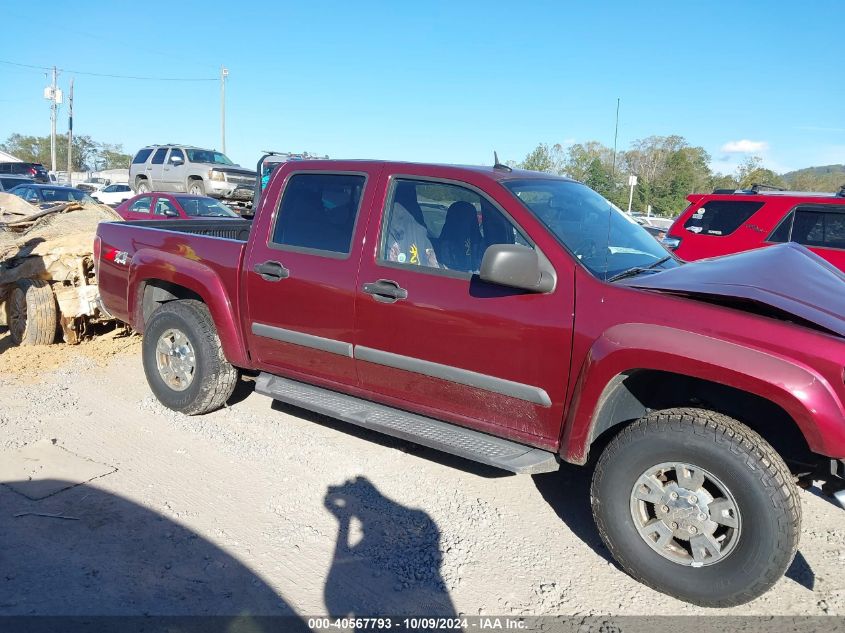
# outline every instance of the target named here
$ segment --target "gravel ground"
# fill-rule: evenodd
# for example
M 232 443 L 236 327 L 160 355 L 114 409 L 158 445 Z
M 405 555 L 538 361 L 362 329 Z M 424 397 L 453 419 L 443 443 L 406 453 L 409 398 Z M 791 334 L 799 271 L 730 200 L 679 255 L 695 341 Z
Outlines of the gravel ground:
M 593 527 L 588 504 L 588 472 L 567 465 L 558 473 L 533 477 L 512 476 L 280 404 L 252 393 L 245 382 L 228 408 L 202 417 L 188 417 L 164 409 L 148 391 L 140 364 L 138 339 L 112 336 L 74 348 L 58 346 L 34 355 L 9 347 L 7 337 L 0 335 L 0 456 L 45 438 L 83 457 L 118 468 L 116 472 L 40 501 L 32 501 L 0 485 L 0 614 L 345 614 L 662 615 L 716 613 L 680 602 L 637 584 L 611 562 Z M 802 493 L 805 529 L 799 554 L 785 578 L 770 592 L 752 603 L 717 613 L 742 615 L 845 615 L 845 530 L 842 511 L 811 491 Z M 15 517 L 25 511 L 70 516 L 70 520 L 31 515 Z

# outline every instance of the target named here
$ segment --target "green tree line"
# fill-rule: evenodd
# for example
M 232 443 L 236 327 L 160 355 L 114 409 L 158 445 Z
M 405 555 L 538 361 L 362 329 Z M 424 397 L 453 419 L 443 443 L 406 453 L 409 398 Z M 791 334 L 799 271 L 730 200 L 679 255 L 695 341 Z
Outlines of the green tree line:
M 90 136 L 80 135 L 73 138 L 72 162 L 74 171 L 93 171 L 129 167 L 131 156 L 123 152 L 122 145 L 96 142 Z M 49 169 L 51 165 L 50 136 L 30 136 L 13 133 L 0 146 L 0 150 L 13 155 L 23 161 L 40 163 Z M 57 170 L 67 170 L 67 136 L 57 136 L 56 148 L 57 160 Z
M 750 188 L 754 183 L 812 191 L 837 191 L 845 181 L 845 166 L 807 169 L 780 175 L 762 166 L 761 157 L 749 157 L 731 174 L 714 173 L 709 166 L 711 158 L 704 148 L 690 145 L 682 136 L 652 136 L 634 141 L 627 150 L 616 152 L 599 142 L 593 141 L 566 146 L 541 143 L 520 162 L 510 164 L 516 167 L 567 176 L 583 182 L 623 209 L 627 209 L 629 192 L 628 177 L 635 174 L 638 180 L 633 195 L 632 210 L 644 211 L 651 205 L 654 215 L 675 216 L 687 206 L 686 196 L 692 193 L 709 192 L 716 188 L 735 189 Z

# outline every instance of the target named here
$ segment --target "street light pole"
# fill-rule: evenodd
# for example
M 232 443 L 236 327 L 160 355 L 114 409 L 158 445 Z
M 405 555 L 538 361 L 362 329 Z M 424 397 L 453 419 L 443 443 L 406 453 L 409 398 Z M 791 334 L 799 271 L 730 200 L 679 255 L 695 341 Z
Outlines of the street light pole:
M 221 150 L 224 155 L 226 151 L 225 130 L 225 89 L 226 79 L 229 73 L 228 69 L 221 65 L 221 74 L 220 76 L 221 86 Z

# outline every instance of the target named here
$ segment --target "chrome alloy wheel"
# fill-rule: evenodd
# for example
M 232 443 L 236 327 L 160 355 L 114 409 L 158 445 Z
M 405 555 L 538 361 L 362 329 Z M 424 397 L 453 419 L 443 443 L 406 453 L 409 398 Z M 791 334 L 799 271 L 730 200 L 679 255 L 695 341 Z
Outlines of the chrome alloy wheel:
M 175 391 L 183 391 L 191 385 L 195 374 L 196 366 L 196 356 L 192 344 L 183 332 L 174 328 L 167 330 L 160 336 L 156 346 L 156 364 L 160 377 L 169 388 Z
M 677 564 L 693 567 L 700 567 L 720 562 L 735 549 L 741 535 L 741 518 L 735 498 L 725 485 L 711 473 L 695 465 L 679 462 L 659 464 L 648 469 L 636 480 L 630 495 L 630 510 L 634 525 L 642 539 L 660 555 Z

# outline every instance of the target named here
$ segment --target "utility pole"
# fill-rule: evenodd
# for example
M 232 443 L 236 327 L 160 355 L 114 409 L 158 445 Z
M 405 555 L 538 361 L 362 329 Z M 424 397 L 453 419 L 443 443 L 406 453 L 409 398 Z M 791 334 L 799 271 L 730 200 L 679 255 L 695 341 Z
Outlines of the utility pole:
M 632 209 L 632 203 L 634 187 L 636 186 L 637 182 L 637 176 L 633 174 L 629 176 L 628 182 L 630 189 L 629 199 L 627 212 L 630 214 Z
M 51 168 L 54 173 L 56 170 L 56 122 L 58 105 L 57 101 L 61 99 L 57 89 L 57 68 L 54 66 L 52 70 L 52 81 L 48 97 L 51 101 Z
M 72 77 L 70 82 L 68 106 L 69 108 L 68 129 L 67 138 L 67 171 L 68 185 L 72 187 L 72 175 L 73 171 L 72 166 L 72 153 L 73 131 L 73 91 L 74 81 Z
M 617 149 L 618 129 L 619 117 L 619 113 L 621 98 L 617 98 L 616 121 L 615 125 L 614 144 L 613 150 L 612 169 L 612 178 L 615 179 L 615 172 Z
M 220 76 L 221 86 L 221 146 L 222 144 L 221 152 L 225 154 L 226 150 L 225 133 L 225 89 L 226 79 L 229 73 L 228 69 L 221 65 L 221 72 Z

